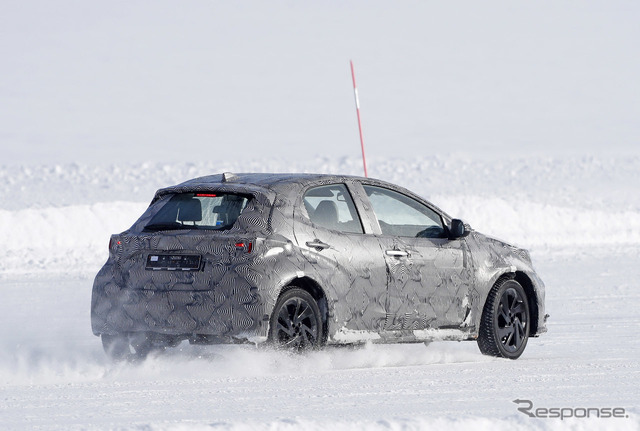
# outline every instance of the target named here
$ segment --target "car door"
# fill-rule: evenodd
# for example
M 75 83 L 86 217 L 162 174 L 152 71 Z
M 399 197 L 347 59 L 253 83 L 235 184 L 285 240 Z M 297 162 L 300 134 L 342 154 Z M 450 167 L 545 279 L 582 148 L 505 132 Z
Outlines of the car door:
M 473 281 L 468 249 L 464 239 L 449 240 L 442 215 L 423 203 L 403 193 L 375 185 L 363 185 L 379 224 L 381 232 L 379 239 L 388 271 L 388 314 L 384 330 L 391 331 L 449 327 L 460 327 L 469 311 L 467 296 Z
M 358 337 L 368 338 L 365 333 L 378 332 L 383 329 L 386 313 L 387 288 L 386 265 L 382 256 L 379 242 L 374 236 L 365 234 L 365 230 L 370 230 L 368 223 L 363 224 L 346 183 L 311 185 L 303 193 L 295 209 L 296 213 L 294 227 L 295 238 L 309 265 L 309 272 L 314 273 L 322 288 L 328 292 L 335 328 L 341 333 L 349 332 L 348 337 L 350 341 L 358 341 Z

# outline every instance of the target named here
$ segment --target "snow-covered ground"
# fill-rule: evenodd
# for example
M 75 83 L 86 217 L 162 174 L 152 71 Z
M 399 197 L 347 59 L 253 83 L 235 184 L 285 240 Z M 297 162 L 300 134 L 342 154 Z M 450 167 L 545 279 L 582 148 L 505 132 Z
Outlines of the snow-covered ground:
M 46 277 L 35 280 L 13 280 L 3 282 L 0 364 L 0 426 L 4 429 L 25 428 L 196 429 L 372 429 L 376 430 L 447 429 L 459 430 L 566 429 L 639 429 L 638 388 L 640 376 L 637 302 L 640 298 L 636 280 L 640 277 L 639 249 L 608 253 L 594 252 L 579 256 L 563 254 L 533 255 L 549 287 L 548 308 L 552 316 L 546 336 L 531 340 L 524 355 L 517 362 L 480 356 L 475 342 L 434 342 L 426 348 L 423 344 L 330 349 L 300 357 L 245 346 L 196 348 L 183 344 L 183 350 L 135 364 L 111 364 L 104 356 L 98 339 L 91 334 L 88 326 L 89 278 Z M 623 407 L 631 418 L 613 419 L 532 419 L 517 411 L 514 399 L 530 399 L 536 407 Z

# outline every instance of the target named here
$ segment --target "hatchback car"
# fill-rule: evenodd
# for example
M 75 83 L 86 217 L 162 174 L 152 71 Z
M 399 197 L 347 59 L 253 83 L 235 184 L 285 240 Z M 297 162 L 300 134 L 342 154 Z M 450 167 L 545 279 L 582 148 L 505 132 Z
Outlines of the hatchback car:
M 529 338 L 545 332 L 544 285 L 535 272 L 528 252 L 479 233 L 412 192 L 393 184 L 369 178 L 313 174 L 236 174 L 226 173 L 198 178 L 157 191 L 148 209 L 127 231 L 111 236 L 108 260 L 96 276 L 92 292 L 91 319 L 93 334 L 100 336 L 106 353 L 115 358 L 146 354 L 152 349 L 163 349 L 186 340 L 193 344 L 238 343 L 267 343 L 295 350 L 320 347 L 327 344 L 426 342 L 434 340 L 476 340 L 483 354 L 515 359 L 521 355 Z

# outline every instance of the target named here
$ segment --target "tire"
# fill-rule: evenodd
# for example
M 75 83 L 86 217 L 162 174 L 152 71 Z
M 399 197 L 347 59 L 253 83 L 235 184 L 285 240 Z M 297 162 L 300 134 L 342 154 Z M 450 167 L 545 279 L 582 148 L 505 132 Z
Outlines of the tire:
M 154 335 L 147 333 L 141 332 L 137 333 L 131 334 L 129 338 L 129 342 L 135 353 L 135 359 L 146 359 L 151 354 L 156 354 L 164 352 L 166 345 L 161 343 L 154 343 Z
M 113 360 L 120 361 L 128 359 L 131 354 L 130 346 L 129 341 L 127 336 L 122 335 L 118 335 L 102 334 L 101 337 L 103 348 L 107 356 Z
M 116 335 L 102 334 L 101 336 L 104 352 L 112 359 L 117 361 L 145 359 L 149 354 L 158 354 L 164 352 L 166 348 L 174 345 L 167 341 L 154 341 L 154 337 L 150 334 L 144 333 L 135 333 L 130 335 L 120 334 Z
M 315 299 L 306 291 L 297 287 L 293 287 L 282 293 L 276 304 L 270 319 L 269 342 L 276 347 L 296 351 L 304 351 L 319 348 L 323 342 L 323 324 L 321 312 Z
M 510 359 L 516 359 L 521 356 L 527 344 L 529 333 L 529 324 L 530 316 L 527 296 L 521 285 L 513 279 L 501 279 L 494 285 L 489 294 L 483 310 L 477 343 L 482 354 Z

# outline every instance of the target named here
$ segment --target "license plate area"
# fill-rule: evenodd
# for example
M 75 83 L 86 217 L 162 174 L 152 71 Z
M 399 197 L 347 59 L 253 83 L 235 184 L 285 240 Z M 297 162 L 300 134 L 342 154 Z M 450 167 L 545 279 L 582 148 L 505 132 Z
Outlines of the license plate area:
M 163 254 L 148 254 L 145 270 L 152 270 L 183 271 L 196 271 L 200 269 L 201 261 L 201 255 Z

